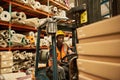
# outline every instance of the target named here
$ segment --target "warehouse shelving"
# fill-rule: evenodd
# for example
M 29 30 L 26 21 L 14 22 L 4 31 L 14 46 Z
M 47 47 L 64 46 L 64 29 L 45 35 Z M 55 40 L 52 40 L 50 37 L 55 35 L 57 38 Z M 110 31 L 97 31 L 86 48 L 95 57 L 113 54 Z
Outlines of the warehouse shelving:
M 69 10 L 70 8 L 66 5 L 57 1 L 53 0 L 49 0 L 49 3 L 61 9 L 65 10 Z M 47 2 L 47 0 L 44 0 L 40 1 L 41 3 L 46 4 Z M 39 1 L 40 0 L 38 0 L 38 1 Z
M 35 45 L 34 47 L 14 47 L 10 49 L 12 50 L 35 50 L 36 49 Z M 42 46 L 39 48 L 44 49 L 48 49 L 48 47 L 46 46 Z
M 69 10 L 69 7 L 64 4 L 57 1 L 52 0 L 48 0 L 50 1 L 50 4 L 54 5 L 61 9 L 68 10 Z
M 21 11 L 26 12 L 24 13 L 28 15 L 26 16 L 29 16 L 41 18 L 50 17 L 54 15 L 55 14 L 50 13 L 40 10 L 37 9 L 35 10 L 29 6 L 18 2 L 17 1 L 7 0 L 2 0 L 2 2 L 0 3 L 6 3 L 3 5 L 4 4 L 0 4 L 7 10 L 12 11 L 19 11 L 17 12 Z M 22 32 L 25 31 L 23 32 L 28 31 L 32 31 L 36 32 L 37 30 L 38 29 L 32 26 L 28 26 L 23 24 L 17 23 L 15 23 L 3 21 L 0 20 L 1 29 L 3 28 L 11 30 L 11 29 L 19 31 L 23 30 L 22 31 Z M 6 48 L 0 48 L 0 51 L 6 50 L 4 51 L 17 50 L 35 50 L 35 47 L 13 47 L 9 46 Z M 68 8 L 65 4 L 52 0 L 49 0 L 50 4 L 51 4 L 61 9 L 65 10 L 69 10 L 69 6 Z M 43 33 L 44 34 L 46 34 L 46 31 L 44 30 L 42 31 L 43 34 L 41 35 L 39 36 L 42 38 L 44 37 Z M 48 49 L 48 47 L 46 46 L 42 46 L 39 48 L 44 49 Z M 9 8 L 11 3 L 11 10 L 9 10 L 10 8 L 8 10 L 8 6 Z M 66 34 L 66 36 L 70 36 L 71 38 L 71 35 Z M 48 0 L 44 0 L 45 4 L 47 1 Z
M 13 8 L 12 9 L 12 10 L 21 11 L 22 11 L 29 15 L 36 17 L 40 17 L 41 18 L 49 16 L 53 16 L 53 14 L 40 10 L 37 10 L 30 7 L 22 3 L 20 3 L 16 1 L 6 0 L 2 0 L 8 3 L 11 3 Z
M 38 17 L 39 19 L 41 18 L 45 18 L 54 16 L 54 14 L 48 12 L 42 11 L 44 10 L 33 9 L 33 8 L 29 6 L 24 4 L 25 3 L 20 3 L 14 0 L 1 0 L 0 4 L 4 9 L 5 10 L 9 11 L 11 13 L 12 11 L 16 11 L 21 12 L 21 11 L 25 13 L 26 14 L 28 18 Z M 11 30 L 15 30 L 19 32 L 20 33 L 26 32 L 30 31 L 37 32 L 37 28 L 33 26 L 28 26 L 24 24 L 16 23 L 14 23 L 10 21 L 9 22 L 3 21 L 0 20 L 0 28 L 1 28 L 0 30 L 5 29 L 10 31 Z M 35 45 L 29 46 L 30 45 L 22 46 L 12 47 L 10 43 L 6 48 L 1 48 L 0 46 L 0 51 L 17 51 L 15 50 L 24 51 L 30 51 L 34 52 L 36 51 L 36 47 Z M 50 4 L 51 4 L 59 8 L 60 9 L 62 9 L 66 11 L 69 10 L 69 7 L 64 4 L 53 0 L 49 0 Z M 40 37 L 43 38 L 44 38 L 44 37 L 46 34 L 46 30 L 42 30 Z M 43 46 L 45 45 L 41 46 L 40 45 L 40 49 L 49 49 L 49 46 Z M 67 34 L 66 32 L 66 36 L 68 36 L 72 37 L 72 36 L 71 34 Z M 47 4 L 47 0 L 43 0 L 46 2 Z M 41 2 L 41 0 L 37 0 L 40 2 Z M 65 21 L 62 21 L 63 24 Z M 3 4 L 4 3 L 6 4 Z

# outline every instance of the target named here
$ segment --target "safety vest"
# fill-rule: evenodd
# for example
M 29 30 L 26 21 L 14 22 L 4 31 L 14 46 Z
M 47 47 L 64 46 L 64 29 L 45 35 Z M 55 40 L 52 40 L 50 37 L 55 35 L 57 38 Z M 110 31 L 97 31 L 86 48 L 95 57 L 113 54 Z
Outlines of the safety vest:
M 63 44 L 60 52 L 59 50 L 56 46 L 57 58 L 58 62 L 59 61 L 65 56 L 66 56 L 68 50 L 68 46 L 65 44 Z
M 62 57 L 63 59 L 64 55 L 65 57 L 68 51 L 68 47 L 67 44 L 63 44 L 61 50 L 61 52 L 59 51 L 57 47 L 56 47 L 57 59 L 59 62 L 61 59 Z M 53 63 L 49 60 L 48 65 L 49 67 L 52 66 Z

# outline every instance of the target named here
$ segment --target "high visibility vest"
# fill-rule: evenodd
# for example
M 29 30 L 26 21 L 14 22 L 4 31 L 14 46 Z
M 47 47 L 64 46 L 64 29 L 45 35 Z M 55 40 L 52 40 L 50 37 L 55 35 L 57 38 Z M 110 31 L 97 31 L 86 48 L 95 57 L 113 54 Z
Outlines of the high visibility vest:
M 61 54 L 57 47 L 56 46 L 57 59 L 59 62 L 61 59 L 62 57 L 63 59 L 64 55 L 65 57 L 68 51 L 68 47 L 67 44 L 63 44 L 61 50 Z M 48 64 L 49 67 L 53 65 L 53 64 L 49 59 Z
M 66 44 L 63 44 L 60 52 L 59 50 L 56 46 L 57 57 L 57 60 L 60 61 L 63 57 L 67 55 L 68 47 Z

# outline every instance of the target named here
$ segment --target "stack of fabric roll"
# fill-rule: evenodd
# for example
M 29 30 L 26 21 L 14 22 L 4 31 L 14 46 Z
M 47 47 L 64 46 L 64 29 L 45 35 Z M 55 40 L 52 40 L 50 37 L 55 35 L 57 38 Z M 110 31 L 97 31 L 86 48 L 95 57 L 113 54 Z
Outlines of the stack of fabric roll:
M 21 70 L 26 70 L 34 66 L 35 66 L 35 54 L 33 52 L 29 52 L 23 51 L 21 52 L 18 50 L 14 51 L 13 52 L 13 65 L 12 70 L 13 72 L 17 72 Z
M 26 37 L 25 35 L 17 33 L 13 30 L 11 30 L 11 36 L 10 41 L 12 45 L 10 45 L 14 47 L 17 46 L 22 46 L 29 45 L 29 41 Z
M 17 1 L 18 2 L 26 5 L 34 9 L 42 10 L 48 12 L 50 12 L 50 7 L 46 6 L 47 5 L 42 5 L 39 1 L 31 0 L 14 0 L 12 1 Z
M 4 21 L 8 21 L 7 22 L 11 20 L 11 17 L 9 12 L 8 11 L 4 11 L 4 10 L 0 5 L 0 20 Z
M 18 22 L 23 20 L 27 20 L 25 19 L 27 18 L 25 13 L 24 12 L 20 12 L 14 11 L 16 12 L 12 12 L 11 16 L 12 20 L 12 22 Z
M 30 42 L 29 39 L 27 39 L 25 35 L 16 33 L 14 30 L 8 31 L 10 30 L 1 30 L 0 33 L 0 47 L 4 47 L 3 48 L 8 46 L 8 45 L 10 42 L 12 47 L 18 46 L 22 46 L 29 45 Z
M 6 39 L 8 39 L 9 35 L 9 34 L 8 30 L 1 30 L 0 33 L 0 47 L 3 47 L 4 48 L 8 46 Z
M 42 6 L 41 5 L 39 1 L 31 0 L 13 0 L 21 3 L 22 3 L 29 6 L 34 9 L 38 9 Z
M 20 12 L 14 11 L 16 12 L 12 12 L 11 16 L 13 24 L 14 23 L 18 23 L 23 24 L 34 27 L 38 27 L 40 24 L 40 19 L 38 18 L 31 18 L 27 19 L 27 17 L 25 13 L 24 12 Z
M 31 18 L 27 19 L 19 21 L 20 23 L 30 26 L 37 28 L 35 27 L 39 27 L 40 23 L 40 19 L 38 18 Z
M 30 33 L 25 33 L 26 37 L 30 42 L 30 46 L 33 47 L 35 46 L 35 33 L 32 31 L 28 32 Z

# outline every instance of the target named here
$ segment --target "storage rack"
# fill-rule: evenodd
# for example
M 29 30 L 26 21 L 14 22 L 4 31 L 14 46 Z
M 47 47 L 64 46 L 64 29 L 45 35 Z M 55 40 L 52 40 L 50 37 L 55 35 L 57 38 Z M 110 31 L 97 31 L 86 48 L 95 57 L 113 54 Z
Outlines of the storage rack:
M 48 17 L 49 16 L 50 17 L 54 15 L 55 14 L 50 13 L 40 10 L 36 9 L 38 10 L 35 10 L 28 6 L 23 4 L 16 1 L 10 0 L 2 0 L 1 3 L 5 3 L 1 6 L 4 8 L 10 11 L 10 13 L 13 9 L 13 11 L 17 10 L 15 11 L 21 11 L 26 12 L 24 13 L 30 16 L 42 18 Z M 17 23 L 14 23 L 2 21 L 0 19 L 0 25 L 4 27 L 2 27 L 0 28 L 6 29 L 10 29 L 11 30 L 12 29 L 22 31 L 20 30 L 28 31 L 32 31 L 36 32 L 38 30 L 36 29 L 33 27 L 32 27 L 25 25 Z M 6 48 L 0 48 L 0 51 L 5 51 L 3 50 L 7 51 L 8 49 L 8 51 L 15 50 L 35 50 L 35 46 L 34 48 L 29 47 L 31 48 L 27 47 L 16 47 L 14 48 L 10 47 L 10 45 Z M 62 3 L 56 2 L 58 1 L 49 0 L 50 4 L 51 4 L 61 9 L 68 10 L 69 10 L 69 7 Z M 43 3 L 43 4 L 47 3 L 47 0 L 44 0 L 44 3 L 43 1 L 39 3 Z M 39 48 L 47 49 L 49 47 L 43 47 L 45 46 Z M 41 37 L 44 37 L 44 35 L 41 35 Z M 38 1 L 40 0 L 36 0 Z

